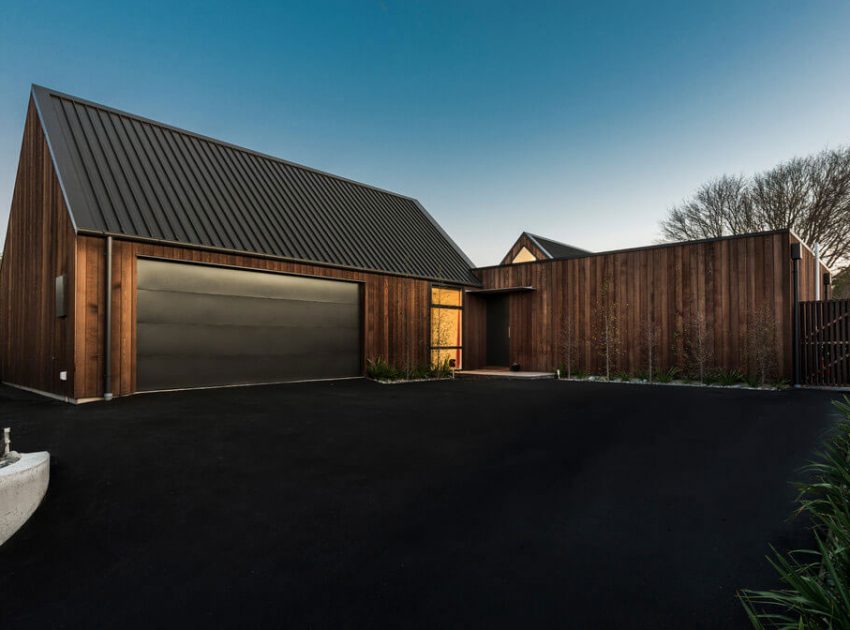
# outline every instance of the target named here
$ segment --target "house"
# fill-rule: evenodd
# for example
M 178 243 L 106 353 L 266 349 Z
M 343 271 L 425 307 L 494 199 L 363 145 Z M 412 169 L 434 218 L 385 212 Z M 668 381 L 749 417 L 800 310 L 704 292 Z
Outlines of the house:
M 462 288 L 480 286 L 469 260 L 416 200 L 40 87 L 32 87 L 0 276 L 0 380 L 73 401 L 161 389 L 362 376 L 365 358 L 381 356 L 395 364 L 428 364 L 433 355 L 461 362 Z M 430 348 L 430 314 L 453 316 L 454 330 L 443 331 L 440 348 Z
M 499 264 L 505 265 L 538 260 L 563 259 L 580 257 L 591 253 L 591 252 L 551 239 L 532 234 L 528 232 L 523 232 Z
M 746 372 L 751 368 L 753 344 L 770 344 L 776 376 L 791 380 L 794 295 L 792 249 L 799 250 L 798 300 L 816 300 L 816 288 L 828 269 L 816 263 L 815 255 L 790 229 L 783 230 L 596 253 L 581 253 L 570 246 L 559 256 L 545 255 L 551 241 L 523 233 L 499 265 L 474 270 L 483 287 L 469 290 L 464 312 L 468 327 L 464 345 L 465 369 L 514 363 L 527 370 L 551 370 L 569 360 L 571 367 L 589 373 L 605 373 L 606 324 L 609 348 L 617 358 L 610 371 L 633 374 L 646 373 L 651 360 L 654 372 L 688 367 L 698 353 L 709 366 Z M 529 249 L 534 259 L 524 261 L 523 249 Z
M 31 92 L 0 274 L 0 381 L 74 402 L 156 390 L 363 376 L 367 359 L 381 357 L 400 367 L 447 361 L 459 369 L 518 364 L 524 369 L 552 370 L 566 359 L 588 372 L 601 370 L 599 322 L 616 326 L 616 369 L 636 373 L 650 363 L 659 370 L 684 362 L 698 334 L 717 367 L 742 368 L 748 364 L 748 340 L 768 332 L 780 375 L 790 375 L 793 290 L 791 248 L 801 247 L 800 299 L 811 299 L 820 273 L 810 252 L 790 230 L 594 254 L 548 238 L 523 232 L 498 266 L 477 268 L 416 200 L 34 85 Z

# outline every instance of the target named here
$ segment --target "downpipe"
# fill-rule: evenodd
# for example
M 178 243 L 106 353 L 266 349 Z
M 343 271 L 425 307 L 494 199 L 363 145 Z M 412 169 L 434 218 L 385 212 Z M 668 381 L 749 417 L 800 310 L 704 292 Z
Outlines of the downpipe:
M 113 240 L 112 236 L 107 236 L 106 243 L 105 286 L 106 293 L 105 298 L 105 327 L 104 350 L 105 354 L 104 359 L 104 400 L 110 401 L 113 397 L 112 389 L 111 368 L 112 355 L 111 351 L 112 339 L 112 273 L 113 251 Z

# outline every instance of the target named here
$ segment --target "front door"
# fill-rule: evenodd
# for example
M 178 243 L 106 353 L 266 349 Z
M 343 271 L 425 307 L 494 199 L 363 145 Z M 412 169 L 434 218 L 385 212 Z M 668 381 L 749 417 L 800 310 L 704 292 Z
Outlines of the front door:
M 486 362 L 488 366 L 510 366 L 510 358 L 509 300 L 507 295 L 489 297 L 487 301 L 487 330 L 486 339 L 487 343 Z

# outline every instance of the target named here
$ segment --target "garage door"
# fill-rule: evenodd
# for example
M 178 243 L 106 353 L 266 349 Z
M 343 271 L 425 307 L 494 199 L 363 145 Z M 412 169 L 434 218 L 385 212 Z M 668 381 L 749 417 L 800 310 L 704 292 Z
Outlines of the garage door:
M 139 259 L 137 270 L 137 391 L 357 376 L 361 373 L 359 284 L 242 270 Z

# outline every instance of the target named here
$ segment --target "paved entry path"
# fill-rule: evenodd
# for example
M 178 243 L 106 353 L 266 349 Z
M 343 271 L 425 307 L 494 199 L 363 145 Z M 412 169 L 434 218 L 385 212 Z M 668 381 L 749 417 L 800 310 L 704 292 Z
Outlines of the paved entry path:
M 779 393 L 545 381 L 459 380 L 388 386 L 362 381 L 287 385 L 144 395 L 75 407 L 0 388 L 0 425 L 12 425 L 14 446 L 25 451 L 48 449 L 53 455 L 52 481 L 46 500 L 28 524 L 0 549 L 0 617 L 3 627 L 301 627 L 324 628 L 367 627 L 747 628 L 748 623 L 735 597 L 736 588 L 777 585 L 765 558 L 770 543 L 782 549 L 809 543 L 804 523 L 791 518 L 794 480 L 836 418 L 829 405 L 835 394 L 803 390 Z

